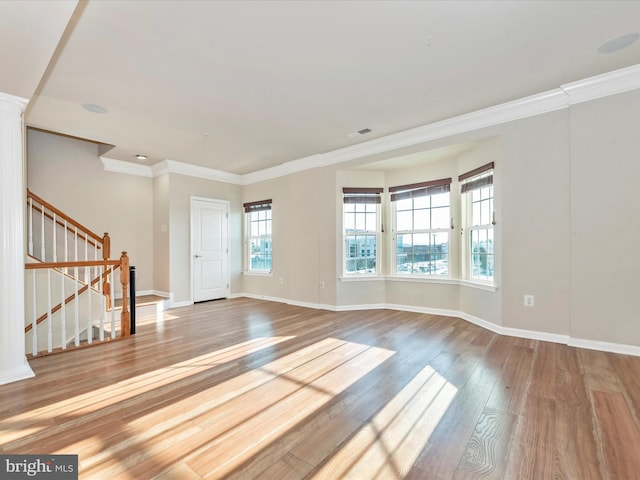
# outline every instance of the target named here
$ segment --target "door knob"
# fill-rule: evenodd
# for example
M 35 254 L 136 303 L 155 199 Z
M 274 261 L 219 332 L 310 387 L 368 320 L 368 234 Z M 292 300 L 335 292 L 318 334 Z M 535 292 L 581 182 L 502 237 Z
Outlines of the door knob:
M 197 254 L 195 254 L 195 258 L 201 258 L 201 255 Z

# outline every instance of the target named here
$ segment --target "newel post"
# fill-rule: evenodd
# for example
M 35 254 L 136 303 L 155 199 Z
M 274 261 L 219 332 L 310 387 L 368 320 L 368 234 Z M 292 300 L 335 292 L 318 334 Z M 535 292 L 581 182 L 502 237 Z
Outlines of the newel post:
M 128 290 L 130 272 L 129 271 L 129 259 L 125 251 L 123 251 L 120 260 L 120 267 L 122 291 L 122 302 L 121 325 L 121 336 L 125 337 L 130 335 L 130 315 L 127 296 Z
M 103 260 L 109 260 L 110 256 L 110 239 L 109 234 L 105 231 L 103 238 Z

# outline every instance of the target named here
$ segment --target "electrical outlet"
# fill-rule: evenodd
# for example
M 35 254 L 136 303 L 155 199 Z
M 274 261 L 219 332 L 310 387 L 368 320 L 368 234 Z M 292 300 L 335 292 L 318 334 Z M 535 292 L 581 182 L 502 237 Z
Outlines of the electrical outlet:
M 534 295 L 524 295 L 524 306 L 530 307 L 534 307 L 535 305 L 534 299 Z
M 283 277 L 279 277 L 279 284 L 282 285 L 283 285 L 284 281 Z
M 319 287 L 320 289 L 324 289 L 325 287 L 325 283 L 324 281 L 320 281 L 319 283 Z

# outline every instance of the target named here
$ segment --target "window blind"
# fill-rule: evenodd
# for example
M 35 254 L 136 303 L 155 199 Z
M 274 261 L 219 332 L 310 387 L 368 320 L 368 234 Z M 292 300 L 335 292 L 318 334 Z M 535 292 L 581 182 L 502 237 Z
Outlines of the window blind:
M 461 186 L 461 193 L 465 193 L 469 191 L 480 189 L 493 184 L 493 174 L 477 177 L 494 169 L 494 162 L 489 163 L 463 174 L 458 177 L 459 181 L 464 182 Z
M 265 200 L 245 203 L 243 204 L 244 210 L 247 213 L 251 212 L 267 210 L 271 210 L 272 206 L 272 199 L 267 199 L 269 200 Z
M 390 187 L 388 192 L 391 192 L 391 201 L 396 201 L 406 199 L 449 192 L 452 179 L 450 178 L 444 178 L 444 179 Z
M 343 203 L 348 204 L 352 204 L 356 203 L 363 204 L 381 204 L 381 198 L 380 194 L 383 192 L 383 188 L 349 188 L 345 187 L 343 190 Z

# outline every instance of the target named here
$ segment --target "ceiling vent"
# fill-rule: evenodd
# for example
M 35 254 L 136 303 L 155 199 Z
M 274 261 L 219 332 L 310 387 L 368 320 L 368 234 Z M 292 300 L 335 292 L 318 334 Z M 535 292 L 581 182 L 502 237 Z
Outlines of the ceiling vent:
M 372 130 L 368 128 L 364 128 L 364 129 L 359 130 L 348 134 L 348 137 L 353 138 L 360 137 L 358 136 L 365 135 L 372 132 Z

